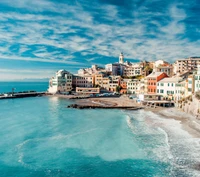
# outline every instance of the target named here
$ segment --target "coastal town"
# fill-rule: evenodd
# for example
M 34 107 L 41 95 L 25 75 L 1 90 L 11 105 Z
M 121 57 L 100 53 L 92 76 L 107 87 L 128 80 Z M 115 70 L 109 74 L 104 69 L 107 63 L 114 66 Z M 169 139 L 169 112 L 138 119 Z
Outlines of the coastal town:
M 77 74 L 73 74 L 65 70 L 61 70 L 57 71 L 55 76 L 50 79 L 48 93 L 60 95 L 70 95 L 72 94 L 84 98 L 92 98 L 96 101 L 100 101 L 94 98 L 100 97 L 113 97 L 117 95 L 121 95 L 120 99 L 113 101 L 114 98 L 105 100 L 121 106 L 130 106 L 133 102 L 130 103 L 130 99 L 134 100 L 134 105 L 137 103 L 146 107 L 152 108 L 161 107 L 176 107 L 182 109 L 182 110 L 195 116 L 199 119 L 200 115 L 199 93 L 200 85 L 200 57 L 192 57 L 184 59 L 179 59 L 172 64 L 163 60 L 159 60 L 151 62 L 145 61 L 137 63 L 125 62 L 123 53 L 120 53 L 118 62 L 106 64 L 104 68 L 93 64 L 91 68 L 83 68 L 79 69 Z M 121 104 L 122 101 L 125 104 Z

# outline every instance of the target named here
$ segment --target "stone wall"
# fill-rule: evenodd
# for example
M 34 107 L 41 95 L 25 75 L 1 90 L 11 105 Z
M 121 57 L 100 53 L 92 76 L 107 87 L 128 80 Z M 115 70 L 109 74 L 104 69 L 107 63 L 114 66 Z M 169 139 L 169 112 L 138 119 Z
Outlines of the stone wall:
M 194 115 L 192 116 L 196 116 L 200 117 L 200 100 L 195 97 L 195 95 L 192 95 L 188 97 L 181 100 L 177 103 L 176 102 L 176 107 L 177 107 L 181 109 L 185 112 Z

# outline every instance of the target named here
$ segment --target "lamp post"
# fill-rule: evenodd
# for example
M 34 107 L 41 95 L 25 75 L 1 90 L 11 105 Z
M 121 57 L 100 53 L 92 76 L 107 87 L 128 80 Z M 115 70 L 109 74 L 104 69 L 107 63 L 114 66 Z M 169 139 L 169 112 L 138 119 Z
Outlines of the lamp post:
M 14 90 L 17 88 L 12 88 L 12 95 L 14 95 Z

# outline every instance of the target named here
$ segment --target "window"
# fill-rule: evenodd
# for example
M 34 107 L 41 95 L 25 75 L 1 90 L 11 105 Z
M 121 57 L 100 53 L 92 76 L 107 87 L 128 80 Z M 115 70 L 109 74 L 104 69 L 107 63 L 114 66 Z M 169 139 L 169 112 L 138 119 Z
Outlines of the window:
M 164 83 L 161 83 L 161 86 L 164 86 Z
M 168 84 L 168 88 L 170 86 L 169 82 Z
M 160 93 L 164 93 L 164 89 L 163 91 L 161 88 Z
M 157 93 L 159 93 L 159 89 L 157 89 Z
M 173 83 L 171 85 L 173 88 Z
M 159 83 L 157 83 L 157 86 L 159 86 Z

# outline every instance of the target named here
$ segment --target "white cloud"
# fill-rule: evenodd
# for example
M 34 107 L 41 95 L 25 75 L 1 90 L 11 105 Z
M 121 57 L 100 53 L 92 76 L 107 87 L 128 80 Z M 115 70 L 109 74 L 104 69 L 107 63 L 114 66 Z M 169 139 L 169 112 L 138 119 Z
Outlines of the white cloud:
M 182 21 L 187 18 L 186 12 L 182 9 L 178 8 L 178 4 L 171 5 L 165 14 L 158 12 L 152 12 L 148 11 L 147 7 L 143 6 L 136 10 L 132 14 L 132 19 L 125 20 L 119 16 L 120 9 L 113 5 L 106 5 L 93 7 L 97 11 L 86 11 L 79 2 L 74 6 L 61 3 L 54 3 L 50 1 L 44 0 L 28 1 L 30 0 L 21 0 L 11 1 L 3 0 L 0 2 L 13 7 L 26 9 L 29 13 L 25 14 L 14 12 L 0 13 L 0 21 L 7 21 L 0 26 L 0 41 L 7 43 L 5 47 L 0 47 L 0 58 L 23 60 L 77 64 L 77 62 L 71 61 L 76 58 L 75 53 L 79 53 L 86 57 L 90 54 L 96 56 L 86 61 L 94 61 L 100 57 L 105 56 L 118 58 L 118 55 L 122 50 L 127 58 L 146 60 L 165 59 L 169 61 L 194 55 L 200 55 L 199 50 L 200 45 L 199 41 L 192 42 L 184 35 L 186 31 L 186 26 Z M 16 43 L 20 45 L 19 53 L 14 53 L 8 48 Z M 162 17 L 164 16 L 171 18 L 165 24 L 151 17 Z M 116 22 L 114 23 L 104 23 L 95 19 L 93 15 L 98 15 L 103 19 Z M 36 57 L 23 57 L 23 52 L 29 51 Z M 56 16 L 41 14 L 45 11 L 56 12 Z M 90 3 L 85 2 L 84 5 L 91 9 Z M 150 30 L 150 24 L 156 26 Z M 16 23 L 8 22 L 13 19 Z M 40 47 L 33 48 L 36 44 Z M 78 58 L 81 63 L 83 58 Z M 97 14 L 100 10 L 101 14 Z M 151 35 L 154 37 L 147 37 Z

